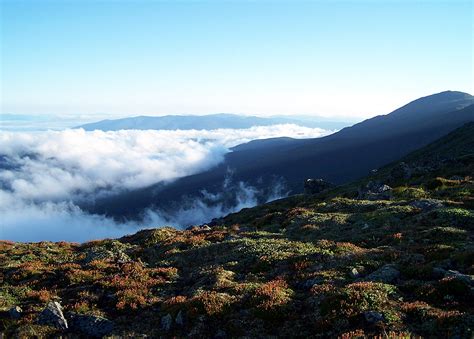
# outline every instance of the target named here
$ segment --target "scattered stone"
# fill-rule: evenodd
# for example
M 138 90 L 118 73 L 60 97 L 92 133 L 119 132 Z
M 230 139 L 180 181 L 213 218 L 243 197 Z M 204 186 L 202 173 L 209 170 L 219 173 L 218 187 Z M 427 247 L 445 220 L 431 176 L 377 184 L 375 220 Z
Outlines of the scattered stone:
M 374 281 L 386 283 L 390 283 L 396 280 L 400 275 L 400 273 L 396 267 L 392 264 L 387 264 L 378 269 L 370 274 L 364 279 L 367 281 Z
M 69 328 L 76 331 L 80 332 L 90 337 L 101 337 L 105 336 L 109 334 L 114 330 L 115 324 L 111 321 L 105 318 L 97 316 L 91 315 L 80 315 L 82 314 L 68 313 L 69 324 Z
M 358 191 L 358 199 L 371 200 L 387 200 L 391 199 L 392 195 L 391 193 L 392 189 L 391 187 L 383 183 L 375 182 L 370 181 L 365 187 L 360 187 Z
M 422 200 L 417 200 L 409 203 L 409 205 L 416 208 L 420 209 L 423 211 L 429 211 L 433 209 L 436 209 L 444 207 L 443 203 L 439 200 L 433 199 L 420 199 Z
M 367 311 L 363 313 L 365 319 L 368 324 L 375 324 L 379 322 L 384 320 L 384 318 L 383 314 L 380 313 L 375 311 Z
M 366 223 L 364 223 L 363 227 L 362 225 L 362 230 L 365 230 L 369 228 L 370 226 Z
M 412 174 L 412 170 L 409 165 L 408 166 L 405 162 L 401 162 L 391 170 L 390 175 L 392 178 L 396 180 L 401 179 L 407 179 L 411 178 Z
M 162 317 L 161 320 L 161 326 L 164 331 L 168 331 L 171 329 L 173 321 L 171 314 L 167 314 L 167 315 Z
M 13 319 L 17 319 L 21 318 L 21 317 L 23 310 L 18 306 L 12 306 L 14 307 L 10 308 L 8 312 L 10 317 Z
M 307 194 L 317 194 L 325 190 L 335 187 L 335 185 L 322 179 L 306 179 L 305 183 L 304 184 L 304 193 Z
M 66 319 L 62 311 L 62 307 L 59 302 L 49 302 L 45 308 L 40 314 L 38 320 L 38 324 L 45 325 L 49 325 L 63 330 L 68 329 L 68 324 Z

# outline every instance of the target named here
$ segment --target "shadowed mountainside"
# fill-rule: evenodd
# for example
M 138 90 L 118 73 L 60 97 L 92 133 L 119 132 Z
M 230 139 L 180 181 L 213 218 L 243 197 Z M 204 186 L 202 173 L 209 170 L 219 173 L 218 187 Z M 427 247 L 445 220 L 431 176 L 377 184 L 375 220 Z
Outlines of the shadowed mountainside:
M 260 202 L 265 202 L 271 187 L 280 182 L 284 183 L 288 191 L 292 194 L 302 192 L 301 182 L 306 178 L 317 177 L 339 184 L 349 182 L 365 175 L 372 169 L 396 160 L 412 151 L 422 147 L 470 121 L 474 121 L 474 99 L 471 95 L 460 92 L 447 91 L 418 99 L 386 115 L 372 118 L 328 136 L 315 139 L 294 140 L 287 138 L 256 141 L 235 147 L 233 152 L 227 154 L 223 163 L 205 172 L 179 179 L 167 185 L 161 183 L 153 186 L 97 201 L 93 205 L 83 206 L 86 210 L 119 218 L 138 218 L 143 209 L 148 207 L 172 210 L 189 200 L 200 196 L 201 191 L 216 193 L 222 191 L 223 183 L 231 172 L 232 183 L 243 182 L 261 191 Z M 229 199 L 223 202 L 231 205 L 235 203 L 231 188 L 227 188 Z

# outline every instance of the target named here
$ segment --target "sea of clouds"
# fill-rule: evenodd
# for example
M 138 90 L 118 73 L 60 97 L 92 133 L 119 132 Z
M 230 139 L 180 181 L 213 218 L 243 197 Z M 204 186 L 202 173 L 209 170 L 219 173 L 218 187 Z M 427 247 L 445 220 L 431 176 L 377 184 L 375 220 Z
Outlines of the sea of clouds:
M 59 131 L 21 132 L 0 132 L 0 239 L 20 241 L 63 240 L 80 242 L 98 238 L 115 237 L 130 233 L 142 228 L 170 225 L 177 227 L 202 223 L 242 208 L 254 206 L 257 202 L 255 189 L 239 182 L 236 206 L 226 207 L 218 203 L 209 205 L 208 201 L 213 199 L 217 202 L 219 197 L 206 197 L 206 202 L 197 199 L 173 215 L 166 215 L 159 211 L 147 210 L 143 221 L 118 223 L 104 216 L 87 214 L 78 207 L 78 203 L 126 191 L 145 187 L 158 182 L 170 182 L 178 178 L 206 170 L 220 163 L 231 147 L 253 140 L 284 136 L 298 138 L 319 137 L 331 133 L 325 130 L 294 125 L 276 125 L 237 129 L 156 131 L 152 130 L 141 131 L 129 130 L 109 132 L 97 131 L 87 132 L 81 129 L 70 129 Z M 267 200 L 279 198 L 286 193 L 277 186 Z

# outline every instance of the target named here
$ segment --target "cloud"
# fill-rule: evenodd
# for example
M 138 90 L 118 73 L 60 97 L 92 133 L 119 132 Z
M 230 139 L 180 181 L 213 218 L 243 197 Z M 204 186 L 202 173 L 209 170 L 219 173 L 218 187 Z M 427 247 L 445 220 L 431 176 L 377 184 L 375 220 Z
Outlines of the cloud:
M 144 211 L 147 217 L 141 224 L 117 223 L 104 217 L 85 213 L 76 206 L 78 202 L 133 189 L 144 187 L 159 182 L 167 182 L 208 169 L 220 163 L 231 147 L 251 140 L 284 136 L 300 138 L 321 136 L 329 133 L 328 131 L 291 125 L 274 125 L 235 130 L 223 129 L 208 131 L 204 130 L 148 131 L 125 130 L 110 132 L 95 131 L 89 132 L 79 129 L 39 132 L 3 132 L 0 136 L 0 211 L 2 218 L 0 229 L 0 239 L 29 241 L 46 240 L 60 240 L 83 241 L 94 238 L 113 237 L 131 232 L 144 227 L 156 227 L 170 224 L 178 227 L 186 224 L 204 222 L 227 213 L 255 205 L 258 199 L 255 189 L 242 183 L 236 183 L 234 204 L 230 206 L 218 203 L 220 197 L 212 197 L 206 192 L 202 192 L 202 199 L 187 205 L 172 215 L 158 211 Z M 275 192 L 275 196 L 281 196 L 281 192 Z

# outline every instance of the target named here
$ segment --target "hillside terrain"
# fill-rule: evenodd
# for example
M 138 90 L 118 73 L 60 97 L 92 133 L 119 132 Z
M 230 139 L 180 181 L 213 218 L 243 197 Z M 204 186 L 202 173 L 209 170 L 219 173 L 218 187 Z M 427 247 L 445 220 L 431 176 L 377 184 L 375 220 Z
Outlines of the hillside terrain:
M 92 204 L 81 206 L 92 213 L 104 214 L 117 218 L 139 219 L 143 210 L 150 207 L 157 208 L 169 212 L 177 209 L 192 198 L 200 198 L 200 192 L 204 191 L 217 194 L 223 191 L 223 183 L 229 181 L 229 172 L 234 186 L 226 187 L 225 200 L 220 202 L 232 206 L 236 201 L 240 181 L 261 191 L 259 203 L 265 202 L 270 194 L 268 188 L 280 183 L 289 194 L 302 193 L 301 181 L 309 177 L 321 178 L 337 184 L 341 184 L 356 180 L 368 174 L 371 169 L 383 166 L 404 156 L 411 152 L 432 142 L 466 123 L 474 120 L 474 98 L 467 93 L 447 91 L 418 99 L 386 115 L 375 117 L 322 138 L 295 140 L 286 138 L 256 141 L 236 147 L 226 155 L 224 162 L 207 171 L 182 178 L 168 184 L 161 183 L 145 188 L 97 200 Z
M 474 325 L 474 123 L 470 123 L 358 181 L 332 188 L 319 181 L 308 181 L 306 193 L 242 211 L 187 230 L 167 228 L 145 230 L 119 239 L 99 240 L 81 244 L 60 242 L 22 243 L 0 241 L 0 331 L 9 337 L 79 334 L 87 336 L 215 337 L 360 337 L 367 335 L 381 335 L 395 338 L 413 336 L 471 338 Z
M 340 129 L 349 125 L 350 123 L 338 121 L 333 121 L 323 118 L 316 117 L 312 118 L 304 117 L 300 118 L 296 117 L 267 117 L 245 116 L 235 114 L 231 114 L 219 113 L 221 114 L 199 115 L 170 115 L 157 117 L 151 116 L 141 116 L 118 119 L 111 119 L 85 124 L 77 127 L 90 131 L 97 130 L 110 131 L 114 131 L 126 129 L 147 130 L 151 129 L 158 130 L 174 130 L 178 129 L 183 130 L 197 129 L 199 130 L 203 129 L 207 130 L 228 128 L 229 129 L 243 129 L 250 128 L 254 126 L 267 126 L 279 124 L 294 124 L 309 127 L 333 130 Z

